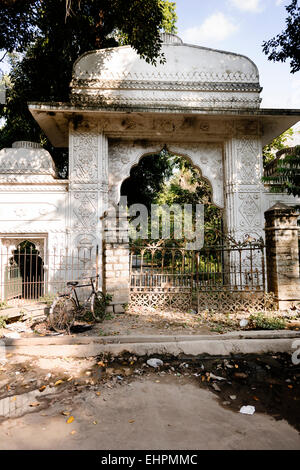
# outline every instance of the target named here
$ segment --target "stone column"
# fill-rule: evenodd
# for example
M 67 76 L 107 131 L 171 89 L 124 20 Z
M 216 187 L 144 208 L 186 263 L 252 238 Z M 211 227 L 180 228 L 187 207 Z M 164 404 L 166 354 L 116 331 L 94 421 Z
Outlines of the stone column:
M 70 183 L 69 190 L 69 248 L 75 252 L 81 252 L 86 256 L 91 258 L 91 263 L 79 266 L 79 275 L 85 276 L 91 269 L 95 272 L 96 268 L 101 277 L 102 269 L 102 260 L 100 255 L 98 259 L 98 266 L 96 267 L 96 246 L 98 245 L 100 254 L 102 245 L 102 225 L 100 219 L 107 207 L 108 203 L 108 142 L 107 138 L 96 122 L 83 121 L 76 125 L 73 123 L 70 124 L 70 134 L 69 179 Z M 79 255 L 80 260 L 84 259 L 84 255 Z M 101 289 L 102 282 L 99 285 Z
M 262 149 L 261 140 L 258 135 L 246 135 L 242 137 L 234 137 L 228 140 L 225 145 L 225 187 L 226 227 L 229 235 L 238 240 L 243 240 L 249 235 L 255 238 L 259 238 L 264 236 L 263 227 L 264 223 L 263 218 L 262 203 L 263 185 L 261 181 L 262 173 Z
M 278 300 L 278 305 L 279 309 L 283 310 L 290 307 L 296 302 L 300 302 L 299 256 L 297 219 L 299 215 L 296 210 L 281 203 L 277 203 L 265 212 L 266 253 L 267 261 L 267 273 L 268 291 L 274 293 Z
M 250 123 L 242 121 L 234 124 L 233 136 L 225 143 L 225 206 L 226 210 L 225 227 L 228 235 L 238 242 L 248 240 L 259 239 L 264 237 L 264 224 L 262 204 L 263 200 L 262 196 L 264 189 L 261 181 L 262 173 L 262 148 L 261 139 L 258 132 L 258 124 L 254 121 Z M 252 269 L 255 269 L 259 277 L 258 281 L 262 287 L 264 284 L 262 260 L 258 250 L 254 252 L 252 262 L 249 261 L 249 253 L 245 250 L 242 254 L 243 271 L 251 273 Z M 227 262 L 229 264 L 228 268 L 232 273 L 239 269 L 239 261 L 238 254 L 232 252 Z
M 112 301 L 107 310 L 116 313 L 124 313 L 125 305 L 129 303 L 130 282 L 129 265 L 129 242 L 128 229 L 127 214 L 110 209 L 105 221 L 105 227 L 103 241 L 103 283 L 105 293 L 112 295 Z

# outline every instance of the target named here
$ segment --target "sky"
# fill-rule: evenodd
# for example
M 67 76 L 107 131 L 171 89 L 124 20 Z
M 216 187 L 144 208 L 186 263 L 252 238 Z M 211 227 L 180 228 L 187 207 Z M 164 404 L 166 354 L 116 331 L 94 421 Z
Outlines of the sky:
M 290 0 L 176 0 L 178 20 L 177 24 L 178 34 L 185 43 L 194 44 L 239 53 L 247 56 L 255 62 L 260 72 L 260 83 L 263 88 L 261 96 L 263 99 L 261 107 L 266 108 L 289 108 L 300 109 L 300 72 L 291 75 L 289 62 L 281 63 L 268 61 L 267 57 L 262 50 L 262 42 L 274 37 L 285 29 L 285 19 L 287 15 L 285 5 L 290 4 Z

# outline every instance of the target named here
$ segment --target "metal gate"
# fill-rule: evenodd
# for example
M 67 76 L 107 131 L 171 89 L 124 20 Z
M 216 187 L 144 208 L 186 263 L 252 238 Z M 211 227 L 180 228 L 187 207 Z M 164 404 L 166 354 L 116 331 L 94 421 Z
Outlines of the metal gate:
M 250 308 L 265 308 L 266 299 L 265 292 L 265 247 L 262 239 L 258 240 L 251 239 L 250 237 L 242 242 L 237 242 L 229 237 L 223 237 L 222 242 L 211 246 L 205 246 L 200 250 L 186 250 L 179 241 L 177 244 L 174 240 L 161 240 L 157 242 L 149 242 L 141 244 L 132 243 L 130 247 L 130 306 L 155 307 L 172 307 L 183 310 L 198 306 L 198 310 L 213 310 L 230 312 Z

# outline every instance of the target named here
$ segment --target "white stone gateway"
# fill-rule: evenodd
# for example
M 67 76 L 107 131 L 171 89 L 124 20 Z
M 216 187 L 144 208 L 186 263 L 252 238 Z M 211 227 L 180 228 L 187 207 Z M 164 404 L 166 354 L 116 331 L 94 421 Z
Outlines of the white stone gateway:
M 42 239 L 44 250 L 49 249 L 54 245 L 77 249 L 83 246 L 102 246 L 101 217 L 110 204 L 118 204 L 121 184 L 130 174 L 130 170 L 145 155 L 158 152 L 166 146 L 169 151 L 187 158 L 198 168 L 211 185 L 214 203 L 223 210 L 226 230 L 238 240 L 250 235 L 256 237 L 264 236 L 264 212 L 277 201 L 293 205 L 300 200 L 286 195 L 268 193 L 262 183 L 262 147 L 300 120 L 300 110 L 261 109 L 259 74 L 256 65 L 247 57 L 233 53 L 185 44 L 177 36 L 165 34 L 162 50 L 166 60 L 164 64 L 149 65 L 129 46 L 86 52 L 74 63 L 70 103 L 35 103 L 29 105 L 29 110 L 55 147 L 69 147 L 69 181 L 55 179 L 50 155 L 43 149 L 21 144 L 11 149 L 3 149 L 0 153 L 0 234 L 2 246 L 12 240 L 27 239 L 31 240 Z M 101 272 L 102 261 L 100 255 L 98 268 Z

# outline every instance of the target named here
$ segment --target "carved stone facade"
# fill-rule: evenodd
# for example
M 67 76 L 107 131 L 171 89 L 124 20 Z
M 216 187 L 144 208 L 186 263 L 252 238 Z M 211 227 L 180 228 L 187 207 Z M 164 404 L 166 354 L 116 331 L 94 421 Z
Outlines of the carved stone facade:
M 225 227 L 234 238 L 242 239 L 248 236 L 256 238 L 263 236 L 263 214 L 275 202 L 281 199 L 293 206 L 300 200 L 284 195 L 272 195 L 266 192 L 261 182 L 262 170 L 262 147 L 299 120 L 300 113 L 293 110 L 260 110 L 260 89 L 258 69 L 251 60 L 241 55 L 185 44 L 177 37 L 165 35 L 163 49 L 166 62 L 155 67 L 142 59 L 128 46 L 85 53 L 74 64 L 70 103 L 36 103 L 29 106 L 31 112 L 54 146 L 69 147 L 69 181 L 56 180 L 52 160 L 48 152 L 33 143 L 16 143 L 13 148 L 0 150 L 0 239 L 4 244 L 8 238 L 16 240 L 43 238 L 44 253 L 62 248 L 78 252 L 78 276 L 85 275 L 91 269 L 101 274 L 103 266 L 102 257 L 103 228 L 101 219 L 109 207 L 118 204 L 121 185 L 143 156 L 159 152 L 166 146 L 169 151 L 188 159 L 200 170 L 202 175 L 210 184 L 214 203 L 224 211 Z M 125 303 L 129 283 L 127 265 L 122 259 L 122 292 L 119 302 Z M 117 277 L 110 276 L 112 270 L 107 268 L 105 272 L 110 274 L 102 280 L 108 284 L 113 279 L 111 286 L 106 285 L 109 291 L 118 289 Z M 111 242 L 110 255 L 118 257 L 117 251 L 123 248 Z M 54 267 L 49 266 L 49 272 L 56 276 Z M 100 255 L 97 259 L 95 252 L 98 245 Z

